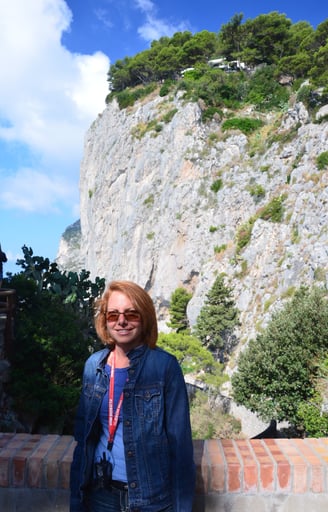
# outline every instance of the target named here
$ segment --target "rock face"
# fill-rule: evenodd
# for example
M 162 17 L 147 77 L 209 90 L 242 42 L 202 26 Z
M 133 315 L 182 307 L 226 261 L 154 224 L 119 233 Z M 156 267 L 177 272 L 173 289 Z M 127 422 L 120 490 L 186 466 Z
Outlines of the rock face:
M 79 272 L 83 268 L 85 268 L 84 255 L 81 249 L 81 230 L 80 219 L 73 224 L 67 227 L 60 241 L 58 255 L 56 259 L 57 264 L 60 268 L 64 268 L 70 271 L 75 272 Z
M 155 94 L 122 111 L 114 100 L 95 121 L 87 132 L 80 176 L 81 233 L 77 225 L 71 240 L 67 233 L 61 243 L 57 262 L 66 270 L 89 269 L 92 278 L 99 277 L 134 280 L 149 291 L 157 308 L 161 327 L 165 328 L 170 297 L 176 287 L 183 286 L 194 294 L 188 308 L 189 321 L 194 324 L 202 304 L 218 273 L 224 272 L 233 291 L 241 316 L 240 340 L 246 341 L 255 335 L 259 326 L 265 326 L 275 308 L 296 288 L 303 284 L 328 285 L 328 172 L 317 168 L 316 158 L 327 149 L 328 122 L 312 123 L 302 103 L 293 105 L 286 113 L 261 115 L 266 126 L 249 137 L 239 131 L 223 132 L 220 120 L 203 123 L 201 104 L 185 102 L 181 96 L 163 98 Z M 274 198 L 283 196 L 284 214 L 281 223 L 259 218 L 258 212 Z M 237 230 L 251 219 L 253 223 L 251 238 L 242 251 L 236 252 Z M 250 108 L 237 115 L 245 117 L 261 117 Z

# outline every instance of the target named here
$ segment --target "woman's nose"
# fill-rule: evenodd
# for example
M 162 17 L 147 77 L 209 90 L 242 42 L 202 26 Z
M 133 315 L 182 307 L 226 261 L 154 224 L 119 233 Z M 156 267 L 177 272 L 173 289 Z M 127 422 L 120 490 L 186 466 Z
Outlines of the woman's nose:
M 125 317 L 124 313 L 119 313 L 118 323 L 121 325 L 123 325 L 127 323 L 127 321 Z

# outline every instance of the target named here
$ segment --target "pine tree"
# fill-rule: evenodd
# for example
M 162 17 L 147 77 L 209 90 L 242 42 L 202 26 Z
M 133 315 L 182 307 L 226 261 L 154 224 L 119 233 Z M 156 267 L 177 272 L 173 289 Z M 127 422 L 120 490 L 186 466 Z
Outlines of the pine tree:
M 206 296 L 205 303 L 198 316 L 194 330 L 194 334 L 199 338 L 203 345 L 216 355 L 221 362 L 225 361 L 234 348 L 238 341 L 234 333 L 235 327 L 239 325 L 239 312 L 235 305 L 232 295 L 232 289 L 224 284 L 224 275 L 220 274 L 216 279 L 212 287 Z
M 186 311 L 188 303 L 192 297 L 192 294 L 185 289 L 181 287 L 178 288 L 172 293 L 169 311 L 170 313 L 170 322 L 168 326 L 174 329 L 177 333 L 186 332 L 189 328 L 189 324 Z

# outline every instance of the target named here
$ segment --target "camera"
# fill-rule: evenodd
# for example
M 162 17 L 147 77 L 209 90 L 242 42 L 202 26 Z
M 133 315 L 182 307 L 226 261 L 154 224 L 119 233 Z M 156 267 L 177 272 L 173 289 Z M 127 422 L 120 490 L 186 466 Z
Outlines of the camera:
M 110 461 L 106 459 L 106 455 L 104 451 L 101 461 L 95 463 L 95 472 L 96 484 L 97 488 L 108 489 L 110 488 L 112 479 L 112 465 Z

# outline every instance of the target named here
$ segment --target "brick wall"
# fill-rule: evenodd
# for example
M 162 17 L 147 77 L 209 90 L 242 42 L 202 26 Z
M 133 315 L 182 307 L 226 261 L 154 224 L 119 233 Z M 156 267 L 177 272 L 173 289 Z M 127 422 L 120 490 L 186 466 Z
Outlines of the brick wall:
M 195 441 L 194 445 L 197 470 L 196 496 L 194 512 L 238 512 L 248 510 L 255 512 L 328 512 L 328 438 L 312 439 L 217 440 Z M 24 512 L 49 512 L 55 510 L 62 512 L 68 512 L 69 484 L 69 473 L 75 442 L 71 436 L 18 434 L 0 433 L 0 511 L 7 512 L 19 510 L 22 505 Z
M 75 443 L 72 436 L 16 434 L 0 433 L 0 488 L 27 488 L 50 489 L 69 489 L 69 475 L 71 462 Z

